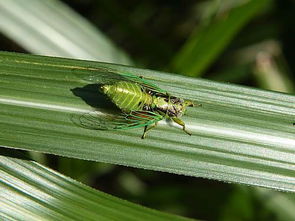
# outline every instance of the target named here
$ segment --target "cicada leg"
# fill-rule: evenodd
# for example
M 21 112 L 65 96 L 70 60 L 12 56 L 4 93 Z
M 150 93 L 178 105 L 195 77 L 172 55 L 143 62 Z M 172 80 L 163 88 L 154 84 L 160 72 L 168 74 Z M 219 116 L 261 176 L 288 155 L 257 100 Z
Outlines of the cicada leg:
M 180 119 L 175 117 L 170 119 L 174 120 L 173 121 L 183 127 L 183 131 L 189 135 L 192 135 L 192 133 L 190 133 L 190 132 L 186 130 L 185 123 Z
M 147 132 L 152 129 L 156 127 L 158 123 L 159 122 L 155 122 L 154 125 L 149 126 L 145 126 L 144 128 L 144 132 L 141 138 L 144 139 L 145 139 Z

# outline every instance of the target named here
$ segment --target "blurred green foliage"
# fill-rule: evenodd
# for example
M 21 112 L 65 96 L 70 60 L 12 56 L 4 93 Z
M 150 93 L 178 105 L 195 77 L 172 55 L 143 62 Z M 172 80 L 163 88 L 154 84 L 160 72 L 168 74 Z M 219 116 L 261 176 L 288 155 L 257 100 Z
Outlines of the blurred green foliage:
M 235 83 L 290 93 L 294 93 L 295 85 L 294 81 L 295 61 L 295 2 L 290 0 L 258 1 L 259 7 L 255 7 L 255 13 L 242 9 L 247 4 L 257 4 L 253 1 L 235 0 L 219 1 L 154 1 L 146 0 L 140 1 L 128 0 L 124 1 L 114 0 L 102 0 L 98 1 L 90 0 L 63 0 L 67 4 L 96 26 L 111 39 L 118 46 L 130 55 L 137 66 L 152 69 L 176 71 L 183 74 L 196 75 L 215 80 Z M 42 160 L 48 165 L 64 174 L 88 184 L 103 191 L 128 200 L 157 209 L 189 217 L 210 220 L 280 220 L 285 218 L 272 211 L 273 207 L 266 205 L 261 195 L 254 194 L 255 190 L 245 187 L 240 187 L 208 180 L 143 170 L 50 156 Z M 2 34 L 0 38 L 1 44 L 1 50 L 21 52 L 26 51 Z M 190 66 L 197 64 L 204 58 L 204 65 L 193 72 Z M 183 55 L 183 47 L 189 50 L 196 47 L 195 52 Z M 173 64 L 181 56 L 184 61 Z M 229 35 L 225 40 L 221 40 L 227 32 Z M 233 11 L 235 17 L 231 20 Z M 229 23 L 222 23 L 230 19 Z M 238 20 L 244 17 L 243 21 Z M 217 30 L 213 28 L 218 26 Z

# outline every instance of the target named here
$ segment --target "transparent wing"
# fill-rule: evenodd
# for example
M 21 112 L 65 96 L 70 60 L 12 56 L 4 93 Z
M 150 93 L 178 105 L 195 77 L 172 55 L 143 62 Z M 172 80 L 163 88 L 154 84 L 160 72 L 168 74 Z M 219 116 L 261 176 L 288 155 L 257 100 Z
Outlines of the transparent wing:
M 142 78 L 132 74 L 126 73 L 120 73 L 110 69 L 104 68 L 100 68 L 96 70 L 91 70 L 91 72 L 96 72 L 82 79 L 90 83 L 105 84 L 111 84 L 115 83 L 119 81 L 129 81 L 135 83 L 137 83 L 146 88 L 149 90 L 159 93 L 167 94 L 166 93 L 166 91 L 160 88 L 156 85 Z
M 80 116 L 79 121 L 81 126 L 88 129 L 101 130 L 114 130 L 127 129 L 146 126 L 150 125 L 154 123 L 163 119 L 164 118 L 160 115 L 156 113 L 147 111 L 132 111 L 131 113 L 127 114 L 122 112 L 120 115 L 101 114 L 101 113 L 94 111 L 82 115 Z

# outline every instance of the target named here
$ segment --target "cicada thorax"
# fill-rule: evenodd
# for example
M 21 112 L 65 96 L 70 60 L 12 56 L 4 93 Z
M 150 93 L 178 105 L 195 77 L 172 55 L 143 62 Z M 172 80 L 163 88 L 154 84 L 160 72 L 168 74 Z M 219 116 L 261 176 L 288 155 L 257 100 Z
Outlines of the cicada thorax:
M 132 82 L 126 81 L 120 81 L 113 84 L 106 85 L 102 85 L 101 87 L 101 91 L 109 97 L 114 104 L 124 112 L 128 113 L 132 111 L 144 110 L 142 109 L 146 106 L 147 106 L 151 105 L 152 101 L 152 96 L 144 91 L 141 85 Z
M 180 117 L 183 115 L 186 110 L 187 106 L 193 106 L 193 104 L 191 101 L 182 99 L 174 96 L 171 96 L 167 94 L 165 96 L 164 94 L 161 96 L 154 96 L 153 101 L 153 105 L 155 106 L 154 111 L 156 111 L 163 116 L 167 118 L 171 118 Z

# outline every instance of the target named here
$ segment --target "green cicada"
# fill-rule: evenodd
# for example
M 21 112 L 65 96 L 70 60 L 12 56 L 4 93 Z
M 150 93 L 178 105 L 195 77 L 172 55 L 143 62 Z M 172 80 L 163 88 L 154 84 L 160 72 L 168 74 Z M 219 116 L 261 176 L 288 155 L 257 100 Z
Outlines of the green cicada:
M 178 124 L 182 126 L 184 132 L 190 135 L 192 134 L 186 130 L 185 123 L 180 118 L 185 112 L 187 107 L 195 106 L 192 101 L 173 96 L 152 83 L 140 77 L 133 75 L 124 73 L 124 74 L 108 69 L 99 69 L 96 74 L 90 76 L 85 79 L 88 83 L 97 84 L 100 92 L 107 96 L 109 100 L 115 104 L 119 109 L 120 113 L 115 115 L 111 114 L 103 115 L 93 112 L 88 113 L 81 116 L 80 119 L 81 124 L 89 128 L 101 130 L 113 130 L 135 128 L 140 127 L 144 127 L 144 131 L 142 137 L 144 139 L 148 131 L 156 126 L 159 121 L 163 119 L 170 119 Z

